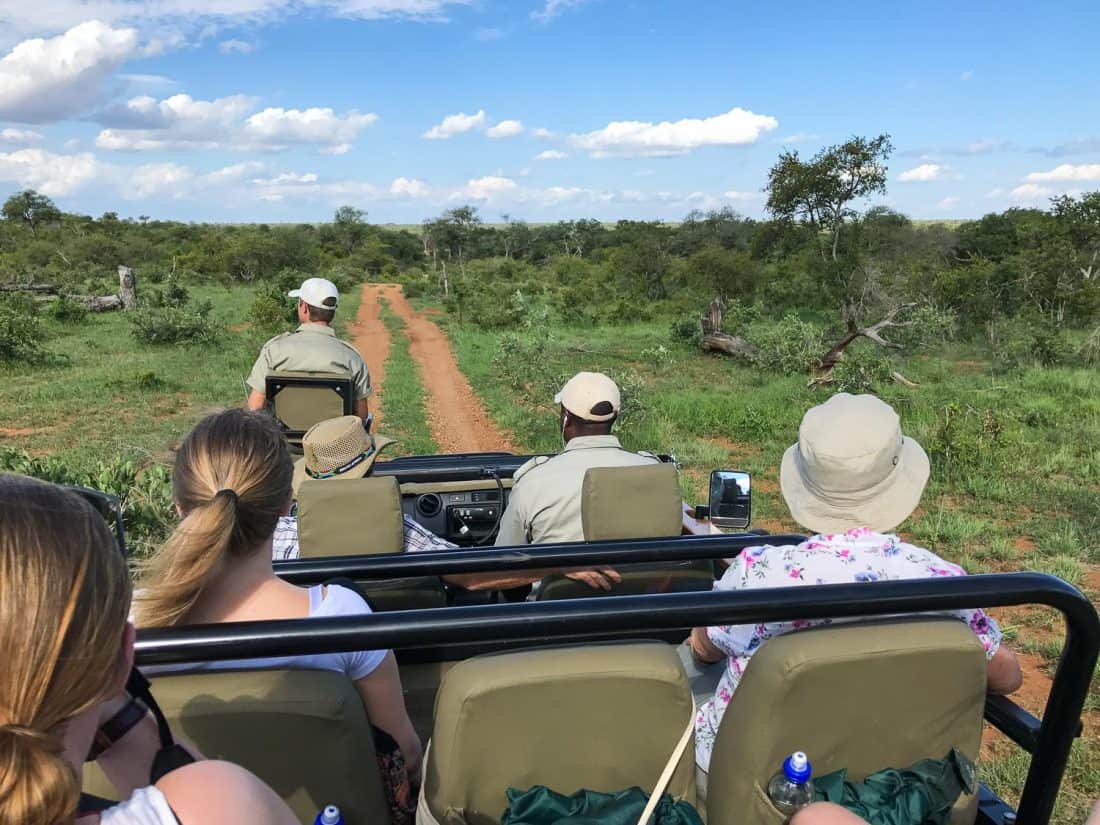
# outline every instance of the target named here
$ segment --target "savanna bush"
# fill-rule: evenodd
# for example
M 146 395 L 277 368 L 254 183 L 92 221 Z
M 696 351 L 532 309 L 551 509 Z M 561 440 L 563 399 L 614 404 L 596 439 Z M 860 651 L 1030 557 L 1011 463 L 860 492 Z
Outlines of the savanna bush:
M 57 456 L 33 457 L 22 451 L 0 448 L 0 471 L 19 473 L 54 483 L 89 487 L 118 497 L 121 503 L 128 542 L 137 555 L 144 555 L 167 536 L 175 517 L 169 470 L 164 465 L 154 464 L 144 467 L 129 458 L 118 458 L 102 461 L 86 466 L 73 466 Z
M 35 309 L 28 313 L 23 301 L 9 299 L 0 301 L 0 361 L 33 363 L 42 359 L 46 354 L 43 348 L 45 332 Z
M 672 341 L 690 344 L 697 347 L 700 343 L 702 338 L 702 330 L 700 320 L 697 314 L 689 313 L 673 319 L 670 324 L 669 334 Z
M 154 345 L 193 344 L 214 344 L 224 332 L 224 326 L 213 314 L 214 305 L 210 300 L 194 302 L 188 302 L 180 306 L 154 307 L 146 306 L 129 313 L 132 334 L 139 343 Z
M 761 369 L 786 374 L 808 373 L 827 350 L 822 330 L 816 325 L 801 319 L 796 315 L 788 314 L 776 322 L 762 321 L 752 326 L 745 335 L 759 350 L 752 360 Z
M 84 305 L 67 296 L 62 296 L 48 307 L 47 313 L 52 319 L 60 323 L 74 325 L 82 323 L 87 320 L 88 311 Z
M 1065 363 L 1073 353 L 1065 330 L 1046 316 L 1020 315 L 1012 318 L 998 317 L 986 324 L 987 339 L 994 359 L 1000 366 L 1012 368 L 1031 365 L 1050 367 Z
M 958 315 L 955 310 L 933 304 L 922 304 L 914 309 L 908 316 L 909 325 L 887 331 L 886 338 L 898 344 L 906 351 L 913 351 L 934 349 L 956 338 L 958 331 Z
M 1003 414 L 991 409 L 979 409 L 953 401 L 936 409 L 930 434 L 924 443 L 938 477 L 956 481 L 976 472 L 991 471 L 1003 468 L 1012 437 Z
M 843 357 L 833 369 L 830 389 L 836 392 L 845 392 L 854 394 L 871 393 L 878 394 L 883 388 L 891 383 L 894 367 L 889 356 L 869 345 L 854 343 L 845 350 Z
M 169 278 L 164 281 L 163 285 L 147 290 L 140 300 L 145 306 L 156 308 L 181 308 L 187 305 L 191 297 L 187 288 L 174 278 Z
M 297 311 L 295 302 L 287 298 L 286 291 L 275 284 L 265 284 L 258 288 L 246 314 L 246 320 L 259 330 L 274 331 L 297 322 Z

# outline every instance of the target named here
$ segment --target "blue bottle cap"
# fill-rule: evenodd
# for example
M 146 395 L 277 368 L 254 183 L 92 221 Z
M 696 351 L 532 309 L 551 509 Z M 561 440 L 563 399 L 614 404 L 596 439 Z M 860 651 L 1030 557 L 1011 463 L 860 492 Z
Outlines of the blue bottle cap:
M 791 754 L 783 763 L 783 770 L 787 779 L 793 783 L 798 784 L 803 784 L 811 778 L 811 765 L 806 754 L 800 750 Z

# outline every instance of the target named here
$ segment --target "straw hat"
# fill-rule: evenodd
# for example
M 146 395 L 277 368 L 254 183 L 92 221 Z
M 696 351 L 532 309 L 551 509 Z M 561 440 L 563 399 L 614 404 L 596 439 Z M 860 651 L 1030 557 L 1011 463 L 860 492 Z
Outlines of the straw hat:
M 874 396 L 840 393 L 806 412 L 800 427 L 798 443 L 788 448 L 782 460 L 780 476 L 781 489 L 793 518 L 803 526 L 818 533 L 838 533 L 861 525 L 878 532 L 889 531 L 907 518 L 917 506 L 929 475 L 930 467 L 927 455 L 918 443 L 902 434 L 898 415 L 889 405 Z
M 381 450 L 396 440 L 381 436 L 372 436 L 366 430 L 361 417 L 349 415 L 326 420 L 316 424 L 304 434 L 302 444 L 304 456 L 295 463 L 292 485 L 295 497 L 301 483 L 307 479 L 353 479 L 365 477 L 370 471 Z

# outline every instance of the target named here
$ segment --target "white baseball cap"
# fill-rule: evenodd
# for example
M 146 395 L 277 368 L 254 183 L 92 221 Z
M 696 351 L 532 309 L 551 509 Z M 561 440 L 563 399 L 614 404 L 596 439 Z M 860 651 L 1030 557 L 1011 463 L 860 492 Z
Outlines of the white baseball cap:
M 288 297 L 298 298 L 308 305 L 322 309 L 336 309 L 339 299 L 339 294 L 335 285 L 329 280 L 315 277 L 305 280 L 299 288 L 288 292 Z
M 571 414 L 584 420 L 598 422 L 609 421 L 617 416 L 621 407 L 621 398 L 619 389 L 613 380 L 601 373 L 591 372 L 580 372 L 568 381 L 554 399 L 555 403 L 560 404 Z M 599 414 L 592 412 L 597 406 L 605 403 L 611 405 L 611 413 Z

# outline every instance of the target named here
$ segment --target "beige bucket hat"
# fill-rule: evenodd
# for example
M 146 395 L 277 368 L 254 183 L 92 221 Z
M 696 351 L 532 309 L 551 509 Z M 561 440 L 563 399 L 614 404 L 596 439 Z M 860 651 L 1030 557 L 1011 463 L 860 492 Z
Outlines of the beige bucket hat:
M 326 420 L 316 424 L 305 433 L 302 441 L 303 457 L 295 463 L 292 487 L 296 497 L 301 483 L 307 479 L 352 479 L 365 477 L 370 471 L 381 450 L 396 440 L 382 436 L 371 436 L 366 430 L 360 417 L 350 415 Z
M 917 507 L 930 473 L 929 458 L 918 443 L 902 434 L 899 417 L 892 407 L 874 396 L 839 393 L 807 412 L 801 422 L 798 442 L 787 450 L 781 463 L 780 486 L 792 517 L 803 526 L 817 533 L 839 533 L 855 527 L 866 526 L 877 532 L 889 531 L 906 519 Z

